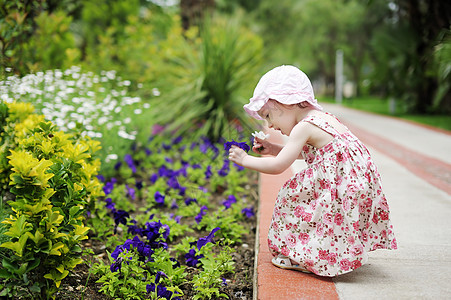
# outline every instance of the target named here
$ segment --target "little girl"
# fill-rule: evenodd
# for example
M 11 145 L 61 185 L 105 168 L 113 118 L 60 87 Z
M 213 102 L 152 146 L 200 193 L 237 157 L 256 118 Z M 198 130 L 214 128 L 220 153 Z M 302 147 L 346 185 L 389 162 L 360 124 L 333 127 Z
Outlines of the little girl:
M 243 106 L 247 113 L 258 120 L 266 120 L 270 127 L 290 137 L 284 147 L 255 137 L 253 151 L 266 156 L 262 157 L 251 156 L 234 145 L 229 151 L 229 159 L 241 166 L 264 173 L 278 174 L 289 168 L 296 159 L 304 158 L 308 168 L 296 174 L 283 185 L 277 197 L 268 236 L 269 248 L 274 257 L 271 262 L 277 267 L 315 273 L 322 276 L 335 276 L 352 271 L 366 263 L 368 258 L 368 252 L 378 249 L 396 249 L 397 245 L 389 218 L 389 207 L 381 187 L 380 176 L 367 148 L 342 124 L 332 115 L 322 111 L 322 107 L 317 104 L 310 81 L 304 73 L 294 66 L 279 66 L 265 74 L 260 80 L 249 103 Z

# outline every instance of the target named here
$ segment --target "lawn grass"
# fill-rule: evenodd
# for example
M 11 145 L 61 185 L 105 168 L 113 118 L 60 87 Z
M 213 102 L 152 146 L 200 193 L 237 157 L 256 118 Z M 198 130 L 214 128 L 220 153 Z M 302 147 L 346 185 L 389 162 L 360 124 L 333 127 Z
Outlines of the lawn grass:
M 344 99 L 342 103 L 344 106 L 356 109 L 379 114 L 397 117 L 403 119 L 430 126 L 446 130 L 451 131 L 451 115 L 422 115 L 410 114 L 403 112 L 401 107 L 397 106 L 394 114 L 390 112 L 390 105 L 388 99 L 383 99 L 375 97 L 361 97 L 363 98 Z M 319 102 L 335 103 L 335 99 L 326 97 L 320 97 Z

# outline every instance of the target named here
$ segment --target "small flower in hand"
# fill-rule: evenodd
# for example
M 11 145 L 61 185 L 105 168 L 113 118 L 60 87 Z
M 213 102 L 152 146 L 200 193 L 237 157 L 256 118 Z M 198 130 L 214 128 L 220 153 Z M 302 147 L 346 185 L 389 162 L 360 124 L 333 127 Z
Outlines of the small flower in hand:
M 263 131 L 259 131 L 259 132 L 256 131 L 251 135 L 255 138 L 257 138 L 261 140 L 264 140 L 270 137 L 270 135 L 269 134 L 265 134 Z M 262 146 L 257 149 L 257 150 L 261 152 L 264 149 L 263 146 Z
M 270 137 L 270 135 L 268 134 L 266 134 L 262 131 L 258 131 L 260 132 L 254 131 L 256 132 L 252 133 L 252 136 L 255 137 L 260 138 L 258 139 L 264 140 Z

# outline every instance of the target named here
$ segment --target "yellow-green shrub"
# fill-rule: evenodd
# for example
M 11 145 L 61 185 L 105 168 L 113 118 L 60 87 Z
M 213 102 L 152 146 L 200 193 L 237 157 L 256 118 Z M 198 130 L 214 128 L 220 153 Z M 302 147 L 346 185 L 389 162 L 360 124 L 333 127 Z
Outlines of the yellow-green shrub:
M 96 176 L 100 163 L 91 156 L 100 148 L 99 143 L 86 138 L 75 139 L 73 135 L 66 134 L 60 131 L 50 122 L 46 122 L 43 117 L 32 113 L 33 105 L 21 103 L 0 103 L 1 110 L 7 112 L 0 115 L 4 118 L 0 123 L 4 125 L 0 131 L 1 163 L 1 171 L 0 180 L 4 191 L 8 190 L 14 200 L 8 201 L 13 213 L 1 223 L 7 225 L 5 234 L 9 239 L 0 246 L 9 250 L 9 254 L 4 256 L 0 270 L 0 277 L 5 279 L 0 286 L 2 295 L 24 295 L 42 298 L 47 298 L 57 291 L 62 281 L 74 267 L 82 262 L 80 241 L 87 238 L 88 227 L 84 226 L 84 216 L 88 208 L 94 204 L 94 200 L 103 193 L 101 185 Z

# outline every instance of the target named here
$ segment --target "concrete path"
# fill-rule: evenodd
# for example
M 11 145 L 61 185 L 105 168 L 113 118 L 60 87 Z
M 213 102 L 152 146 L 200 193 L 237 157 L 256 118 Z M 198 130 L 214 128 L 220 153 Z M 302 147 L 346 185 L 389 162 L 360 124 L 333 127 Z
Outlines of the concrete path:
M 264 276 L 271 268 L 266 238 L 269 222 L 262 224 L 264 219 L 270 219 L 272 214 L 271 199 L 261 199 L 259 236 L 260 234 L 259 252 L 264 254 L 258 256 L 257 267 L 258 299 L 442 299 L 451 299 L 451 133 L 429 128 L 393 118 L 358 111 L 331 104 L 323 105 L 326 110 L 336 115 L 367 145 L 381 174 L 383 186 L 391 209 L 391 218 L 400 249 L 394 251 L 382 250 L 371 252 L 368 264 L 355 271 L 329 280 L 292 271 L 270 275 L 270 281 Z M 280 186 L 271 186 L 268 182 L 277 180 L 262 174 L 261 195 L 269 195 L 269 190 L 276 194 Z M 290 290 L 290 296 L 277 295 L 277 290 L 273 287 L 277 281 L 279 290 Z M 304 162 L 298 162 L 293 165 L 293 173 L 305 167 Z M 279 180 L 287 179 L 292 173 L 281 174 Z

